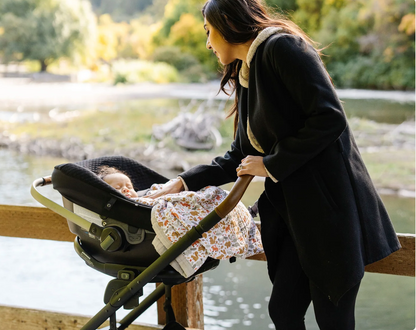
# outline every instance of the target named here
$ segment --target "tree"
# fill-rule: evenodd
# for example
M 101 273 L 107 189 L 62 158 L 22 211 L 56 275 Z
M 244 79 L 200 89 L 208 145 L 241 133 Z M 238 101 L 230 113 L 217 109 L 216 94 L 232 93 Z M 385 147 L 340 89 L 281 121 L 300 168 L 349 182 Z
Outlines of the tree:
M 160 29 L 155 35 L 153 39 L 155 46 L 175 46 L 180 48 L 182 52 L 190 54 L 197 58 L 201 64 L 213 71 L 218 67 L 217 59 L 213 53 L 208 51 L 205 46 L 206 42 L 206 37 L 203 25 L 203 19 L 201 11 L 205 0 L 169 0 L 165 8 L 164 16 L 162 20 Z
M 191 14 L 202 22 L 202 17 L 201 10 L 205 0 L 169 0 L 165 6 L 165 10 L 164 17 L 162 21 L 162 25 L 161 34 L 163 38 L 167 38 L 169 35 L 171 27 L 177 22 L 179 21 L 182 15 L 187 13 Z
M 125 22 L 114 22 L 109 14 L 105 14 L 98 17 L 98 38 L 96 46 L 96 58 L 109 62 L 115 59 L 125 58 L 138 59 L 147 59 L 152 51 L 152 38 L 158 26 L 149 15 L 143 16 L 141 18 L 132 20 L 129 23 Z
M 343 62 L 347 61 L 360 52 L 360 38 L 365 34 L 369 27 L 369 23 L 359 19 L 359 14 L 362 9 L 362 3 L 355 0 L 350 1 L 346 0 L 344 6 L 330 6 L 326 5 L 322 9 L 325 13 L 320 20 L 320 25 L 318 30 L 311 36 L 324 46 L 331 45 L 323 52 L 327 55 L 324 59 L 326 64 L 333 62 Z
M 297 0 L 298 9 L 294 12 L 292 18 L 311 35 L 311 37 L 325 47 L 329 46 L 323 51 L 326 55 L 323 59 L 337 87 L 371 88 L 384 89 L 413 89 L 415 78 L 414 5 L 407 0 Z
M 151 7 L 154 1 L 152 0 L 138 0 L 134 1 L 130 0 L 90 0 L 92 5 L 93 9 L 97 16 L 100 16 L 104 14 L 108 14 L 117 22 L 124 21 L 128 21 L 135 18 L 148 8 Z
M 298 8 L 293 14 L 292 18 L 298 25 L 308 33 L 311 34 L 319 29 L 322 16 L 322 12 L 323 0 L 298 0 L 296 1 Z
M 205 32 L 203 28 L 203 23 L 195 18 L 196 17 L 189 13 L 181 14 L 179 21 L 174 24 L 171 28 L 170 34 L 168 40 L 171 45 L 176 46 L 180 48 L 182 52 L 191 54 L 195 56 L 201 63 L 205 63 L 209 62 L 212 57 L 212 52 L 208 51 L 205 45 L 206 41 L 206 36 Z M 216 59 L 214 63 L 216 63 Z
M 49 64 L 60 58 L 65 57 L 73 59 L 77 56 L 86 56 L 95 40 L 95 17 L 92 12 L 90 2 L 83 0 L 2 0 L 0 4 L 0 49 L 2 53 L 4 62 L 30 60 L 35 60 L 40 62 L 41 71 L 46 71 Z
M 276 9 L 285 12 L 289 12 L 293 11 L 297 9 L 297 4 L 296 0 L 265 0 L 265 4 L 273 9 Z
M 116 34 L 113 28 L 113 22 L 108 14 L 104 14 L 98 18 L 97 36 L 96 53 L 97 57 L 102 60 L 108 62 L 117 57 L 117 50 L 118 42 Z

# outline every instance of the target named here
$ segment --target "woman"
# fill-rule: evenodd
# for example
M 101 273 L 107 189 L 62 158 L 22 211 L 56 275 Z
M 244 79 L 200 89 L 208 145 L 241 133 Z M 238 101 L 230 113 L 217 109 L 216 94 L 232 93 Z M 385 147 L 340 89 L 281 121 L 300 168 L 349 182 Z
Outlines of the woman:
M 277 329 L 305 329 L 304 317 L 309 304 L 313 302 L 316 319 L 320 329 L 355 329 L 354 310 L 355 302 L 365 265 L 380 260 L 400 248 L 394 229 L 364 165 L 348 125 L 344 111 L 313 42 L 293 23 L 283 18 L 271 18 L 258 0 L 209 0 L 202 9 L 207 37 L 207 48 L 213 51 L 224 66 L 221 89 L 228 83 L 235 92 L 235 138 L 230 150 L 222 157 L 215 158 L 210 165 L 199 165 L 183 173 L 159 194 L 177 192 L 184 189 L 197 190 L 208 185 L 219 185 L 236 180 L 237 176 L 250 175 L 265 177 L 265 190 L 259 200 L 262 238 L 273 288 L 269 304 L 269 313 Z

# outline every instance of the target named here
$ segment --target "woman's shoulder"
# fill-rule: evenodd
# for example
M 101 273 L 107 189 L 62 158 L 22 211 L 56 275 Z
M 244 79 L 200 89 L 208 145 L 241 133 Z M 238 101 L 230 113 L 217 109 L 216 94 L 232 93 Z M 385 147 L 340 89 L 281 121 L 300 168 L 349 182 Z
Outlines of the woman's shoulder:
M 288 51 L 296 49 L 299 49 L 299 47 L 305 48 L 308 44 L 301 37 L 293 34 L 287 33 L 276 33 L 268 38 L 265 42 L 264 51 L 266 53 L 272 53 L 278 51 L 283 51 L 287 50 Z
M 314 47 L 301 37 L 299 36 L 287 33 L 279 33 L 269 37 L 265 42 L 262 60 L 267 62 L 274 66 L 284 63 L 287 64 L 291 63 L 298 64 L 305 61 L 309 62 L 312 59 L 317 61 L 319 56 L 315 51 Z

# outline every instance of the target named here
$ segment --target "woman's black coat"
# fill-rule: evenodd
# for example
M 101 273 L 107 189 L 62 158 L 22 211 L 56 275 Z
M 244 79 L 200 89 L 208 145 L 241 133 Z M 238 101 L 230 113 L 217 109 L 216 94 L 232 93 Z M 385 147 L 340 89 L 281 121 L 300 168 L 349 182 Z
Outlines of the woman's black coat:
M 347 119 L 328 75 L 316 51 L 299 37 L 286 34 L 278 34 L 270 37 L 259 46 L 251 62 L 248 89 L 239 86 L 238 95 L 239 124 L 236 138 L 228 152 L 222 157 L 215 158 L 210 165 L 199 165 L 180 175 L 185 181 L 189 189 L 196 190 L 207 185 L 219 185 L 236 180 L 236 168 L 246 155 L 262 155 L 266 169 L 278 182 L 266 178 L 265 191 L 260 198 L 260 218 L 275 217 L 274 211 L 282 216 L 295 243 L 302 268 L 311 280 L 336 303 L 345 292 L 360 281 L 364 273 L 364 266 L 387 256 L 401 247 L 387 213 L 371 181 L 347 123 Z M 264 153 L 259 152 L 253 148 L 247 136 L 247 120 Z M 261 208 L 266 202 L 274 207 L 264 207 L 264 213 Z

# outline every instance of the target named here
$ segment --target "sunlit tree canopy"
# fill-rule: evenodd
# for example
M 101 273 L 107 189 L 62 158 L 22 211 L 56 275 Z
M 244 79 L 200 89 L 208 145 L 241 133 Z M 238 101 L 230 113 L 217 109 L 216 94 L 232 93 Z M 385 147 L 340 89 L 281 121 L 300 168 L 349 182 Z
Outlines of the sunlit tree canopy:
M 0 5 L 0 24 L 2 31 L 0 38 L 0 50 L 5 62 L 13 60 L 35 60 L 40 62 L 42 71 L 46 71 L 48 65 L 61 57 L 71 58 L 84 55 L 88 50 L 87 46 L 95 43 L 95 18 L 92 12 L 90 2 L 82 0 L 1 0 Z
M 122 61 L 124 71 L 130 60 L 133 69 L 138 67 L 137 60 L 144 61 L 164 62 L 170 66 L 169 71 L 178 70 L 177 79 L 184 81 L 201 81 L 218 78 L 219 63 L 211 51 L 207 50 L 201 8 L 206 0 L 0 0 L 0 59 L 4 64 L 13 61 L 38 61 L 42 70 L 46 70 L 49 64 L 61 59 L 69 59 L 79 67 L 83 63 L 97 71 L 105 65 L 110 75 L 116 62 Z M 415 9 L 413 1 L 403 0 L 262 0 L 270 10 L 285 15 L 296 23 L 323 48 L 323 60 L 336 86 L 343 87 L 387 89 L 415 89 Z

